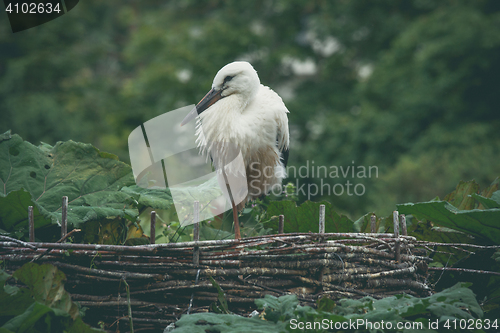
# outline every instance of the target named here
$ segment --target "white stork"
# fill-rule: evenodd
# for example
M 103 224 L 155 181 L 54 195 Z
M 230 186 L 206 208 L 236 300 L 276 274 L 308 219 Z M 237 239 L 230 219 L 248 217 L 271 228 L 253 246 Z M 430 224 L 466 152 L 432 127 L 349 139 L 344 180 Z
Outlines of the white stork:
M 186 117 L 182 122 L 181 126 L 198 116 L 197 130 L 196 134 L 199 147 L 209 154 L 216 168 L 220 165 L 227 165 L 224 161 L 228 159 L 226 148 L 231 145 L 237 147 L 242 155 L 245 165 L 248 193 L 245 199 L 240 203 L 235 204 L 228 185 L 227 176 L 222 171 L 230 197 L 233 210 L 235 236 L 236 240 L 241 238 L 238 217 L 238 213 L 248 201 L 266 194 L 275 186 L 281 186 L 282 179 L 286 177 L 285 168 L 288 160 L 289 144 L 288 111 L 280 96 L 268 87 L 261 84 L 257 73 L 249 62 L 233 62 L 220 69 L 213 81 L 212 88 L 206 95 Z

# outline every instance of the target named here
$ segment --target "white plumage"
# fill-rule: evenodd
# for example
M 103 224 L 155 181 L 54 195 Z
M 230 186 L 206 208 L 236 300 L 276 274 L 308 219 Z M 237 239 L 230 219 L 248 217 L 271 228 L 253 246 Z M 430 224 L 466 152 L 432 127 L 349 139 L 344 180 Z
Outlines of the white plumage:
M 182 125 L 198 116 L 197 133 L 197 142 L 204 152 L 208 152 L 215 165 L 225 165 L 227 161 L 233 159 L 229 147 L 234 146 L 240 149 L 244 161 L 247 180 L 248 194 L 245 199 L 235 207 L 233 202 L 233 212 L 235 220 L 235 230 L 236 238 L 240 238 L 237 217 L 237 211 L 244 207 L 247 201 L 268 193 L 275 186 L 281 186 L 282 179 L 286 177 L 285 170 L 288 157 L 289 135 L 287 109 L 279 95 L 269 88 L 261 84 L 256 71 L 248 62 L 234 62 L 225 66 L 218 72 L 213 81 L 212 88 L 184 120 Z M 232 172 L 229 168 L 226 173 Z

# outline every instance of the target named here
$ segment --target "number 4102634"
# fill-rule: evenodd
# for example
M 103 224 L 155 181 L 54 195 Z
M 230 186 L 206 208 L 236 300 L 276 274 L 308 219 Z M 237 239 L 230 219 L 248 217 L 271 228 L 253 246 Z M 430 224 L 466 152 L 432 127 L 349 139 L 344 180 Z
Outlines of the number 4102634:
M 498 319 L 493 320 L 487 319 L 482 319 L 484 320 L 478 319 L 455 319 L 453 320 L 447 319 L 443 326 L 447 329 L 452 329 L 454 330 L 459 329 L 463 330 L 468 329 L 468 330 L 481 329 L 487 329 L 485 330 L 493 329 L 497 330 L 499 326 Z
M 20 13 L 27 14 L 44 14 L 42 13 L 50 14 L 54 12 L 59 14 L 61 11 L 59 3 L 53 4 L 48 2 L 46 3 L 14 3 L 16 4 L 9 3 L 5 10 L 9 13 L 20 14 Z

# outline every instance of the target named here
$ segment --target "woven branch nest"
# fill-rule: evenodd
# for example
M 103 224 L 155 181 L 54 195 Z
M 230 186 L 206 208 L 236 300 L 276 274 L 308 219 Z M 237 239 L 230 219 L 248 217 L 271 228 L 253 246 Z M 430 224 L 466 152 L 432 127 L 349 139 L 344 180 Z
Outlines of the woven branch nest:
M 53 264 L 66 274 L 65 288 L 80 305 L 88 308 L 84 320 L 95 327 L 99 321 L 104 322 L 108 330 L 128 329 L 128 305 L 123 278 L 130 287 L 130 300 L 135 330 L 158 331 L 176 320 L 189 309 L 190 313 L 208 311 L 210 304 L 217 301 L 218 294 L 208 277 L 213 277 L 225 293 L 231 311 L 245 315 L 255 309 L 254 300 L 268 294 L 278 296 L 294 293 L 302 304 L 313 305 L 320 298 L 326 296 L 335 300 L 342 298 L 360 298 L 366 296 L 377 298 L 403 293 L 419 296 L 429 296 L 432 289 L 426 284 L 428 256 L 418 247 L 415 237 L 387 234 L 337 233 L 319 233 L 297 234 L 263 236 L 238 240 L 207 241 L 135 246 L 125 246 L 55 243 L 0 242 L 0 260 L 4 260 L 7 271 L 11 273 L 25 263 L 31 261 Z M 193 253 L 199 248 L 199 265 L 193 264 Z M 398 251 L 399 261 L 394 260 Z

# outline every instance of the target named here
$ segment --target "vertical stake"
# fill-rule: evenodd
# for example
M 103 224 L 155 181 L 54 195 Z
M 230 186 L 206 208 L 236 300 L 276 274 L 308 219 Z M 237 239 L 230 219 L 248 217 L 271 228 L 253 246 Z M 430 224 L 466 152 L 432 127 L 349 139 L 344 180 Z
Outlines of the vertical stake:
M 67 233 L 67 214 L 68 202 L 68 198 L 67 196 L 63 196 L 62 199 L 62 212 L 61 231 L 61 238 L 65 237 Z
M 376 233 L 376 215 L 374 214 L 372 214 L 370 219 L 371 221 L 371 233 Z
M 35 242 L 35 232 L 34 221 L 34 217 L 33 206 L 29 206 L 28 209 L 29 228 L 29 241 L 31 242 Z
M 319 216 L 319 233 L 324 235 L 325 231 L 325 205 L 321 204 L 323 205 L 320 205 Z M 323 283 L 323 279 L 326 268 L 324 265 L 319 271 L 318 281 L 322 283 Z M 325 238 L 324 237 L 320 237 L 319 239 L 319 243 L 323 243 L 325 242 Z M 323 286 L 321 286 L 319 290 L 323 290 Z
M 395 249 L 394 247 L 395 255 L 395 260 L 399 262 L 400 260 L 400 248 L 399 229 L 399 218 L 398 211 L 394 211 L 393 214 L 393 224 L 394 228 L 395 244 Z
M 278 232 L 278 234 L 283 234 L 284 232 L 284 215 L 279 215 Z
M 150 230 L 150 244 L 155 244 L 156 230 L 156 213 L 155 211 L 151 211 Z
M 399 217 L 401 227 L 401 231 L 403 236 L 407 236 L 407 229 L 406 218 L 404 214 L 400 214 Z
M 401 234 L 404 236 L 408 236 L 408 230 L 406 228 L 406 218 L 405 214 L 399 214 L 399 223 L 401 226 Z
M 325 232 L 325 205 L 320 205 L 319 218 L 319 232 L 320 234 L 324 234 Z
M 193 214 L 194 220 L 193 237 L 193 241 L 198 242 L 199 240 L 199 201 L 194 201 L 194 209 Z M 199 265 L 199 248 L 198 246 L 194 246 L 193 255 L 193 264 L 195 265 Z

